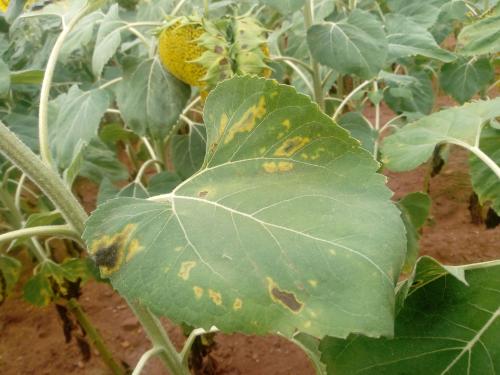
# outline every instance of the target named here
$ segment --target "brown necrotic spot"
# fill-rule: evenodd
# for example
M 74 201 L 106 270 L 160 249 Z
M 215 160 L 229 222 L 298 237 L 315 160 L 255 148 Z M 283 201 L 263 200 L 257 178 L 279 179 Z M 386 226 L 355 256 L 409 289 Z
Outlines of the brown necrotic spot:
M 114 243 L 110 245 L 98 248 L 94 256 L 95 261 L 98 266 L 101 267 L 113 268 L 117 263 L 119 257 L 119 253 L 120 243 Z
M 208 191 L 204 190 L 205 191 L 201 191 L 198 193 L 198 197 L 203 198 L 204 198 L 208 195 Z
M 275 287 L 271 289 L 271 292 L 273 296 L 273 297 L 287 307 L 294 312 L 298 312 L 302 309 L 303 304 L 298 301 L 294 294 L 289 292 L 283 291 Z

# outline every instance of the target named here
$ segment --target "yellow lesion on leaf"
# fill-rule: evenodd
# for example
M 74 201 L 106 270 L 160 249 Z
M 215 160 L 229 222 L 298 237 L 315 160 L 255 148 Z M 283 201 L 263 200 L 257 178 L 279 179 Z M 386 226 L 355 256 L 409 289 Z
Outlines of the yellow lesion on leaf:
M 224 132 L 228 123 L 228 117 L 226 113 L 223 113 L 221 117 L 220 123 L 219 126 L 219 136 L 220 136 L 225 133 Z
M 233 310 L 237 311 L 241 309 L 243 305 L 243 301 L 239 298 L 236 298 L 234 301 L 233 306 Z
M 113 235 L 105 235 L 100 238 L 93 241 L 90 247 L 89 251 L 93 256 L 97 265 L 98 265 L 103 277 L 108 277 L 118 270 L 126 259 L 127 261 L 133 258 L 139 251 L 143 250 L 137 239 L 129 240 L 130 235 L 136 228 L 138 224 L 127 224 L 122 231 Z
M 289 119 L 285 119 L 281 124 L 283 125 L 287 132 L 288 130 L 289 132 L 291 125 L 291 123 Z
M 282 161 L 278 162 L 266 162 L 261 165 L 266 173 L 287 172 L 293 169 L 294 167 L 294 163 L 292 162 L 285 161 Z
M 142 247 L 137 239 L 133 239 L 130 243 L 128 247 L 128 250 L 126 258 L 126 262 L 128 262 L 134 257 L 141 251 L 144 250 L 144 247 Z
M 245 132 L 249 132 L 253 130 L 257 121 L 263 118 L 267 111 L 266 108 L 266 101 L 264 96 L 261 96 L 257 104 L 252 106 L 243 114 L 241 119 L 232 126 L 229 130 L 224 140 L 224 144 L 231 142 L 234 138 L 236 134 Z
M 313 287 L 317 287 L 318 283 L 318 281 L 313 279 L 309 279 L 311 280 L 308 280 L 308 283 Z
M 178 276 L 184 280 L 188 280 L 191 270 L 196 266 L 197 262 L 195 261 L 184 261 L 186 262 L 182 262 L 178 273 Z
M 291 138 L 286 139 L 278 149 L 274 152 L 274 156 L 281 157 L 290 157 L 303 147 L 310 142 L 310 138 L 308 137 L 296 136 Z
M 330 252 L 331 255 L 334 256 L 336 255 L 336 250 L 335 249 L 331 249 Z
M 307 321 L 305 322 L 304 323 L 304 328 L 310 328 L 312 324 L 312 323 L 311 321 Z
M 198 286 L 194 286 L 193 289 L 194 294 L 196 299 L 198 300 L 201 299 L 204 293 L 204 289 Z
M 311 156 L 311 160 L 316 160 L 320 158 L 321 154 L 322 153 L 326 151 L 327 150 L 323 147 L 318 147 Z
M 264 146 L 260 148 L 259 151 L 260 155 L 264 155 L 267 149 L 266 150 L 266 146 L 265 148 Z
M 222 297 L 220 293 L 215 291 L 211 289 L 208 289 L 208 293 L 210 298 L 215 305 L 221 305 L 222 303 Z
M 304 303 L 299 300 L 298 299 L 293 292 L 288 291 L 280 288 L 276 282 L 270 277 L 266 277 L 267 284 L 268 288 L 268 293 L 270 297 L 274 302 L 279 304 L 293 313 L 296 314 L 300 313 L 304 306 Z

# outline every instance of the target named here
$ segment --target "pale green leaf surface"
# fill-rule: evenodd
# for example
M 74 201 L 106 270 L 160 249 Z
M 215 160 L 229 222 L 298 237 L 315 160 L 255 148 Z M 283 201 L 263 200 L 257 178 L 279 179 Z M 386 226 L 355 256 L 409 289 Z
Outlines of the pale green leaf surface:
M 485 122 L 500 115 L 500 98 L 487 101 L 480 101 L 453 108 L 447 109 L 427 116 L 399 130 L 394 134 L 385 138 L 382 148 L 383 161 L 387 168 L 396 171 L 403 171 L 410 170 L 425 162 L 431 156 L 436 145 L 443 143 L 462 144 L 473 147 Z
M 412 75 L 400 76 L 405 78 L 396 78 L 397 75 L 388 73 L 378 75 L 388 83 L 388 87 L 384 92 L 384 99 L 386 103 L 391 109 L 397 113 L 402 113 L 407 112 L 412 113 L 429 114 L 432 110 L 435 98 L 432 85 L 432 81 L 428 73 L 424 71 L 417 71 L 409 73 Z
M 176 123 L 179 116 L 185 106 L 190 95 L 190 87 L 178 80 L 165 70 L 157 58 L 141 61 L 137 66 L 129 67 L 126 71 L 124 78 L 117 89 L 117 103 L 126 124 L 138 135 L 151 135 L 155 137 L 164 137 L 170 132 L 172 125 Z
M 370 126 L 365 117 L 359 112 L 348 112 L 339 118 L 338 122 L 340 126 L 349 131 L 352 137 L 356 138 L 360 141 L 363 148 L 364 148 L 372 154 L 373 154 L 375 141 L 377 140 L 378 136 L 378 132 Z
M 51 131 L 51 146 L 54 154 L 59 166 L 62 168 L 68 167 L 80 143 L 89 143 L 91 139 L 97 135 L 99 125 L 102 117 L 109 106 L 110 100 L 109 96 L 105 90 L 96 89 L 88 91 L 81 91 L 76 85 L 71 87 L 67 94 L 58 103 L 59 108 L 55 125 Z
M 425 223 L 429 214 L 431 203 L 431 199 L 427 193 L 421 192 L 415 192 L 407 195 L 402 198 L 398 203 L 402 207 L 408 212 L 411 219 L 412 224 L 419 230 Z
M 388 48 L 385 33 L 381 24 L 376 17 L 367 12 L 355 9 L 348 17 L 337 22 L 325 22 L 313 25 L 307 32 L 307 40 L 309 48 L 314 58 L 319 62 L 336 70 L 342 74 L 354 74 L 365 79 L 374 77 L 384 65 L 387 55 Z
M 396 14 L 387 14 L 386 19 L 388 50 L 388 60 L 393 61 L 399 58 L 421 55 L 427 57 L 439 60 L 445 62 L 449 62 L 454 60 L 455 56 L 451 53 L 439 47 L 432 34 L 419 24 L 402 15 Z
M 109 10 L 109 11 L 102 20 L 97 35 L 97 37 L 92 59 L 92 71 L 96 77 L 100 77 L 103 69 L 106 64 L 116 52 L 121 43 L 120 28 L 123 28 L 124 23 L 119 17 L 119 8 L 118 4 L 114 4 Z
M 498 296 L 500 287 L 500 265 L 487 264 L 465 271 L 469 287 L 452 275 L 445 272 L 414 291 L 408 298 L 396 321 L 396 333 L 394 339 L 374 339 L 358 336 L 352 336 L 345 340 L 330 338 L 325 339 L 320 347 L 323 353 L 322 360 L 327 363 L 328 372 L 337 375 L 350 374 L 385 374 L 390 375 L 403 374 L 414 375 L 469 374 L 496 375 L 500 370 L 500 305 Z
M 487 87 L 490 82 L 494 79 L 494 70 L 488 58 L 472 59 L 461 58 L 451 63 L 445 64 L 441 67 L 440 82 L 441 86 L 445 92 L 449 94 L 460 103 L 462 104 L 472 98 L 478 91 Z
M 11 81 L 10 75 L 10 71 L 8 66 L 4 61 L 0 59 L 0 98 L 2 98 L 8 95 L 10 87 Z
M 202 169 L 161 200 L 150 201 L 130 198 L 118 198 L 99 207 L 88 221 L 84 237 L 104 276 L 111 276 L 111 282 L 128 300 L 139 300 L 157 313 L 176 321 L 206 328 L 214 325 L 226 332 L 239 331 L 256 333 L 279 332 L 290 337 L 297 329 L 320 338 L 326 334 L 343 337 L 352 332 L 362 332 L 370 336 L 392 335 L 394 288 L 404 257 L 405 239 L 403 226 L 397 209 L 390 201 L 391 194 L 384 184 L 384 177 L 376 172 L 378 165 L 365 150 L 306 97 L 288 86 L 278 85 L 275 81 L 248 77 L 237 77 L 220 84 L 209 96 L 205 106 L 204 117 L 207 128 L 207 155 Z
M 459 51 L 461 54 L 469 56 L 487 54 L 492 54 L 500 52 L 500 14 L 484 18 L 474 23 L 463 28 L 458 36 L 457 40 Z
M 184 179 L 186 179 L 199 170 L 204 160 L 206 148 L 206 132 L 205 127 L 201 124 L 196 124 L 190 127 L 189 134 L 175 135 L 172 140 L 172 159 L 177 173 Z
M 494 174 L 492 170 L 474 155 L 471 155 L 469 159 L 472 185 L 474 190 L 478 196 L 481 204 L 490 203 L 493 210 L 500 216 L 500 183 L 498 177 Z M 500 165 L 500 130 L 488 126 L 482 131 L 480 141 L 480 149 L 485 153 L 498 165 Z

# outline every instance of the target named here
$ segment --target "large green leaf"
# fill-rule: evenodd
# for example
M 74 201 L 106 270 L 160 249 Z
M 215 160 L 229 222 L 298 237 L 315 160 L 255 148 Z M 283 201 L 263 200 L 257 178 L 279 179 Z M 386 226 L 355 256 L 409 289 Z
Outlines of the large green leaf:
M 485 18 L 463 28 L 458 36 L 459 53 L 469 56 L 487 54 L 491 54 L 500 52 L 500 14 Z
M 63 94 L 61 98 L 57 101 L 58 109 L 57 118 L 54 126 L 51 130 L 52 137 L 51 142 L 52 149 L 59 166 L 62 168 L 68 167 L 77 149 L 79 144 L 86 144 L 97 135 L 99 125 L 102 117 L 108 108 L 110 103 L 110 99 L 108 94 L 105 90 L 97 89 L 86 91 L 82 91 L 76 85 L 71 87 L 67 94 Z
M 432 26 L 436 21 L 439 15 L 439 6 L 447 0 L 421 0 L 417 1 L 411 0 L 388 0 L 387 2 L 391 10 L 406 17 L 412 21 L 422 26 L 426 29 Z
M 398 211 L 390 201 L 391 194 L 384 184 L 384 177 L 376 172 L 378 165 L 366 151 L 305 96 L 297 93 L 293 88 L 255 77 L 236 77 L 220 84 L 208 97 L 204 112 L 207 135 L 207 153 L 202 169 L 170 193 L 150 200 L 127 198 L 114 199 L 99 207 L 88 221 L 84 237 L 104 276 L 110 276 L 112 284 L 129 300 L 138 300 L 159 314 L 200 327 L 215 325 L 222 330 L 260 333 L 277 332 L 290 336 L 297 330 L 321 337 L 327 334 L 343 338 L 351 332 L 362 332 L 370 336 L 392 335 L 394 314 L 394 285 L 404 258 L 405 240 L 403 225 Z
M 324 340 L 321 346 L 323 354 L 322 359 L 327 363 L 328 373 L 339 375 L 346 374 L 382 374 L 393 375 L 406 374 L 411 375 L 426 374 L 430 375 L 449 374 L 498 374 L 500 370 L 500 300 L 498 296 L 500 285 L 500 265 L 497 261 L 496 265 L 486 265 L 465 271 L 469 287 L 452 275 L 444 272 L 415 290 L 408 298 L 396 321 L 395 339 L 374 339 L 358 336 L 352 336 L 345 340 L 330 338 Z
M 475 57 L 471 59 L 461 58 L 454 62 L 443 65 L 440 76 L 440 83 L 443 90 L 449 94 L 455 99 L 462 104 L 473 97 L 478 91 L 487 87 L 490 82 L 494 79 L 494 70 L 488 58 L 475 59 Z
M 390 62 L 400 58 L 420 55 L 445 62 L 449 62 L 455 59 L 453 54 L 439 47 L 432 34 L 421 25 L 399 14 L 387 14 L 386 19 L 388 50 L 388 58 Z
M 457 144 L 469 148 L 474 148 L 484 123 L 489 120 L 500 115 L 500 98 L 487 101 L 480 101 L 441 111 L 425 117 L 399 130 L 394 134 L 385 138 L 382 148 L 383 155 L 383 161 L 388 168 L 397 171 L 403 171 L 410 170 L 425 162 L 431 156 L 436 145 L 443 143 Z
M 170 132 L 172 125 L 176 123 L 190 96 L 190 90 L 189 86 L 175 78 L 163 68 L 161 63 L 157 58 L 153 58 L 127 68 L 125 76 L 117 90 L 117 101 L 122 115 L 127 125 L 139 135 L 151 134 L 155 137 L 162 138 Z
M 489 202 L 498 215 L 500 215 L 500 185 L 498 177 L 495 175 L 489 167 L 474 155 L 471 155 L 470 160 L 470 168 L 472 185 L 474 190 L 478 196 L 481 204 Z M 489 126 L 483 130 L 481 134 L 480 143 L 480 149 L 490 157 L 495 162 L 500 166 L 500 130 Z
M 322 64 L 329 66 L 342 74 L 355 74 L 362 78 L 373 78 L 384 65 L 387 54 L 387 42 L 383 27 L 376 17 L 367 12 L 355 9 L 348 17 L 337 22 L 325 22 L 313 25 L 307 32 L 307 40 L 309 48 L 314 58 Z

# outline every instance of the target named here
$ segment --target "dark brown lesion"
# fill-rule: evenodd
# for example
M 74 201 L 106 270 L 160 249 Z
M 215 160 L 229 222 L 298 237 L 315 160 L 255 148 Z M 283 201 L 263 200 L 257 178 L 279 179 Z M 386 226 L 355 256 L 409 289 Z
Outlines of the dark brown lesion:
M 272 296 L 277 300 L 294 312 L 298 312 L 302 309 L 303 305 L 303 304 L 298 301 L 294 294 L 286 291 L 281 290 L 276 287 L 272 287 L 271 292 Z
M 112 268 L 116 266 L 119 259 L 119 251 L 121 244 L 119 243 L 112 243 L 111 245 L 98 248 L 94 256 L 94 260 L 99 267 L 103 267 Z
M 208 195 L 208 191 L 204 190 L 205 191 L 201 191 L 198 193 L 198 197 L 203 198 L 204 198 Z

